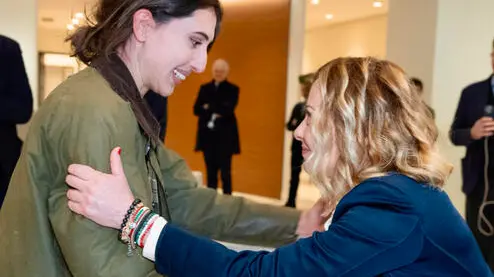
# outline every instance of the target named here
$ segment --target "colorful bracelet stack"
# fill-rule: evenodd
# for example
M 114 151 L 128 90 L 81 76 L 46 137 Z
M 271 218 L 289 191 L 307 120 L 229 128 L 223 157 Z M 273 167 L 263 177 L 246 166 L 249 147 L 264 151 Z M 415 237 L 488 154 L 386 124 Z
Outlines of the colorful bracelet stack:
M 159 215 L 155 214 L 148 208 L 143 205 L 141 200 L 136 199 L 132 204 L 128 210 L 123 220 L 119 234 L 119 239 L 124 243 L 128 245 L 128 255 L 131 256 L 133 251 L 136 247 L 136 245 L 142 248 L 144 247 L 144 244 L 154 223 L 159 217 Z

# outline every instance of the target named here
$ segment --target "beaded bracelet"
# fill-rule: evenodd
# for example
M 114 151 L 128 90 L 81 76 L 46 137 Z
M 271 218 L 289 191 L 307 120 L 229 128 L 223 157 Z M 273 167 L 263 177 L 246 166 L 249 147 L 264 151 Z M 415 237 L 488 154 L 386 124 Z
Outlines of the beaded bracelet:
M 136 206 L 142 202 L 140 199 L 135 199 L 127 211 L 127 212 L 125 216 L 121 225 L 121 227 L 118 234 L 118 239 L 125 243 L 129 242 L 128 241 L 127 236 L 128 238 L 128 232 L 126 227 L 128 223 L 130 216 L 134 213 Z
M 135 221 L 135 220 L 139 213 L 144 207 L 142 203 L 139 203 L 134 209 L 127 223 L 123 229 L 121 239 L 123 242 L 127 243 L 132 240 L 131 239 L 132 233 L 133 233 L 136 226 Z
M 137 245 L 142 248 L 144 247 L 144 244 L 154 224 L 159 217 L 159 215 L 154 213 L 147 207 L 145 207 L 140 199 L 136 199 L 129 208 L 122 222 L 121 227 L 119 231 L 119 240 L 128 245 L 128 249 L 127 256 L 133 256 L 133 250 L 135 250 Z

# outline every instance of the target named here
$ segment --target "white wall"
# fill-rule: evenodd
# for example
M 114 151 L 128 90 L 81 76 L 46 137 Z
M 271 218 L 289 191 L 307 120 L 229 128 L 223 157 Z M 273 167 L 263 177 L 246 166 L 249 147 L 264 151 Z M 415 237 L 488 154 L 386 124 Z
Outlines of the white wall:
M 305 24 L 305 1 L 291 1 L 290 16 L 289 43 L 287 77 L 287 87 L 285 109 L 285 123 L 289 119 L 292 108 L 300 100 L 300 90 L 298 82 L 298 77 L 302 72 L 302 64 L 304 44 Z M 288 196 L 290 172 L 290 162 L 291 154 L 290 147 L 292 139 L 292 132 L 285 131 L 283 159 L 282 184 L 281 199 L 287 199 Z
M 476 0 L 474 5 L 470 0 L 402 0 L 390 2 L 388 29 L 388 58 L 396 62 L 410 74 L 422 78 L 425 82 L 426 94 L 436 112 L 436 123 L 440 132 L 438 143 L 442 153 L 456 167 L 445 188 L 457 209 L 464 214 L 465 206 L 465 197 L 461 190 L 462 183 L 460 161 L 464 154 L 464 147 L 454 147 L 449 140 L 448 134 L 458 102 L 461 90 L 470 83 L 487 78 L 492 72 L 490 65 L 490 53 L 494 36 L 494 18 L 491 13 L 494 9 L 494 0 Z
M 387 51 L 386 58 L 396 63 L 405 69 L 408 74 L 419 78 L 424 82 L 424 97 L 427 102 L 430 102 L 432 85 L 436 37 L 437 5 L 437 0 L 406 0 L 404 1 L 390 1 L 389 3 Z
M 443 136 L 440 146 L 443 152 L 450 161 L 454 163 L 455 169 L 453 174 L 450 178 L 446 189 L 459 210 L 464 211 L 464 196 L 461 190 L 461 173 L 460 160 L 464 154 L 464 147 L 454 147 L 446 137 L 455 112 L 462 89 L 469 84 L 487 78 L 492 72 L 489 55 L 492 50 L 492 41 L 494 37 L 494 0 L 476 0 L 474 6 L 470 0 L 439 0 L 438 19 L 434 65 L 434 79 L 432 91 L 432 106 L 436 110 L 437 118 L 436 122 Z
M 359 20 L 312 29 L 306 32 L 305 37 L 305 44 L 303 60 L 303 72 L 306 73 L 314 71 L 327 62 L 335 58 L 342 56 L 374 56 L 380 58 L 384 58 L 386 54 L 387 22 L 387 16 L 383 15 Z

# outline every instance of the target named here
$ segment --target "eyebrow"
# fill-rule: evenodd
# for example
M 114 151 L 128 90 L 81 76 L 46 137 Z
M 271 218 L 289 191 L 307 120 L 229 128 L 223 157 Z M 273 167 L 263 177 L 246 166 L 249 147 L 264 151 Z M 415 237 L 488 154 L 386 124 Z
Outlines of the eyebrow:
M 201 36 L 207 41 L 208 41 L 210 40 L 208 35 L 203 32 L 195 32 L 193 33 Z

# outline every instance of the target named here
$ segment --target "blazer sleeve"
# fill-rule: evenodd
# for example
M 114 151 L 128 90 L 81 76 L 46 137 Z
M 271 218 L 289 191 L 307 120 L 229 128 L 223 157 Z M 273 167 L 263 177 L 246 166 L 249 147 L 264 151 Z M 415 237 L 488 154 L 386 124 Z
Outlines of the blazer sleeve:
M 204 104 L 206 104 L 205 93 L 205 87 L 203 86 L 202 85 L 198 93 L 198 96 L 195 102 L 194 107 L 194 115 L 201 117 L 207 116 L 211 113 L 210 110 L 211 109 L 204 109 Z
M 466 95 L 468 90 L 466 89 L 462 91 L 462 92 L 455 114 L 450 130 L 449 135 L 450 140 L 454 145 L 461 146 L 466 146 L 470 144 L 473 140 L 471 137 L 470 131 L 472 127 L 467 124 L 467 118 L 468 108 L 467 97 Z
M 173 223 L 192 232 L 206 236 L 213 239 L 239 243 L 274 247 L 293 242 L 298 238 L 295 233 L 300 215 L 300 211 L 283 207 L 276 207 L 252 202 L 240 197 L 218 194 L 216 191 L 198 186 L 197 182 L 185 161 L 173 151 L 164 148 L 158 152 L 165 189 L 168 195 L 167 200 Z
M 372 189 L 360 190 L 360 198 L 371 195 L 372 201 L 357 202 L 332 224 L 326 232 L 316 233 L 310 238 L 300 240 L 293 244 L 278 249 L 272 252 L 233 251 L 215 242 L 189 234 L 170 224 L 166 225 L 162 231 L 156 249 L 156 267 L 158 272 L 171 276 L 190 277 L 194 276 L 237 277 L 252 277 L 256 276 L 269 277 L 329 276 L 376 276 L 408 264 L 418 257 L 422 238 L 417 217 L 404 211 L 403 207 L 397 206 L 396 193 Z
M 28 122 L 32 114 L 33 104 L 33 99 L 24 64 L 20 47 L 16 42 L 10 41 L 5 44 L 5 48 L 0 50 L 0 123 L 15 124 L 22 124 Z

